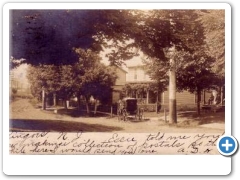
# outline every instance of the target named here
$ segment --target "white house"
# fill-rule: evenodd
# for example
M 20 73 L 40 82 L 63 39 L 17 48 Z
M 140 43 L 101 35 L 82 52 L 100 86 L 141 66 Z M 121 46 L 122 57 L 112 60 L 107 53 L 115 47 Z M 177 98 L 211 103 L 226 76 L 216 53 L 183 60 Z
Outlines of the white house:
M 146 73 L 146 68 L 141 58 L 138 57 L 126 62 L 127 68 L 126 80 L 126 84 L 128 84 L 132 86 L 139 84 L 145 85 L 147 87 L 153 81 Z M 153 105 L 156 105 L 157 102 L 159 102 L 167 109 L 168 109 L 169 103 L 169 92 L 168 90 L 161 93 L 155 92 L 150 88 L 147 88 L 146 91 L 139 93 L 133 92 L 129 92 L 128 95 L 135 98 L 139 99 L 141 103 L 148 105 L 151 109 L 155 109 Z M 176 92 L 177 106 L 179 110 L 194 109 L 196 108 L 197 99 L 195 94 L 187 91 L 183 91 L 181 92 Z M 205 104 L 209 98 L 211 93 L 204 91 L 203 93 L 202 91 L 201 102 L 203 104 Z

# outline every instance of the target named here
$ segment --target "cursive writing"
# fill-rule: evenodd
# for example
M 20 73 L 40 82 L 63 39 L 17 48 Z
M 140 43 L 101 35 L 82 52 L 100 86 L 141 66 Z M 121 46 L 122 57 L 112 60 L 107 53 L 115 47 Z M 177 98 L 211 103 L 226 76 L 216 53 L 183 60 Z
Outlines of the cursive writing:
M 196 134 L 164 133 L 160 132 L 156 133 L 86 133 L 80 132 L 72 133 L 60 132 L 56 133 L 44 132 L 11 132 L 9 135 L 10 144 L 9 145 L 9 150 L 10 154 L 82 154 L 109 154 L 113 155 L 118 154 L 123 155 L 146 154 L 218 154 L 216 146 L 217 139 L 223 134 Z

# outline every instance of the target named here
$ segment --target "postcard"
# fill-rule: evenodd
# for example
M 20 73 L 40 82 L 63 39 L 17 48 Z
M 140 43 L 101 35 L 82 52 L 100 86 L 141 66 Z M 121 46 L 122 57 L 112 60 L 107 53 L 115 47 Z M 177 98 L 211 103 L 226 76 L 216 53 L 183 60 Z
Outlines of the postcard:
M 8 175 L 139 175 L 228 175 L 231 171 L 231 157 L 226 157 L 235 152 L 237 148 L 237 141 L 231 137 L 231 69 L 231 13 L 231 7 L 225 3 L 58 3 L 18 3 L 9 3 L 4 5 L 3 14 L 4 29 L 3 33 L 4 51 L 3 73 L 4 77 L 4 103 L 10 106 L 3 106 L 4 118 L 3 138 L 4 150 L 3 158 L 4 164 L 4 173 Z M 221 162 L 221 167 L 213 168 Z

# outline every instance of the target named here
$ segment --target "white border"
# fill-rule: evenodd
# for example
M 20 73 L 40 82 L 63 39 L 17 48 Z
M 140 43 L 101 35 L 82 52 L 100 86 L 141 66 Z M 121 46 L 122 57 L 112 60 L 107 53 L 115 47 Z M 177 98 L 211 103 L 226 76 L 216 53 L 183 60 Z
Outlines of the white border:
M 118 2 L 114 3 L 30 3 L 6 3 L 3 8 L 12 9 L 226 9 L 226 7 L 230 8 L 230 5 L 226 3 L 141 3 L 121 3 Z
M 83 156 L 84 155 L 76 156 L 73 155 L 69 156 L 49 156 L 9 155 L 8 146 L 9 142 L 8 138 L 9 122 L 8 124 L 9 114 L 9 106 L 3 106 L 3 142 L 4 146 L 3 151 L 3 173 L 10 175 L 81 175 L 187 175 L 228 175 L 231 171 L 231 158 L 227 158 L 220 155 L 212 155 L 208 156 L 202 155 L 192 156 L 171 155 L 129 156 L 99 156 L 95 155 Z M 3 104 L 9 104 L 8 94 L 9 86 L 9 65 L 8 61 L 9 57 L 9 9 L 77 9 L 81 8 L 86 9 L 151 9 L 226 9 L 226 58 L 226 118 L 225 129 L 227 134 L 231 134 L 231 63 L 227 60 L 231 59 L 231 8 L 229 4 L 223 3 L 214 4 L 216 3 L 195 3 L 191 4 L 185 3 L 177 3 L 173 4 L 161 3 L 84 3 L 77 4 L 73 3 L 46 3 L 13 3 L 11 4 L 5 4 L 3 8 L 3 35 L 3 60 L 3 73 L 4 77 L 3 82 L 3 95 Z

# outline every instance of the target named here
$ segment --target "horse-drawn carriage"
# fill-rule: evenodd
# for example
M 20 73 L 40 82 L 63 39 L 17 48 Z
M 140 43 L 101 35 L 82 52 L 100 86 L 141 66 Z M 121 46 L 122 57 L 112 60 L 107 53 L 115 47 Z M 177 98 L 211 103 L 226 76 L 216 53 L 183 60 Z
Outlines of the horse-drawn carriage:
M 138 99 L 132 98 L 124 98 L 118 102 L 118 107 L 117 111 L 118 119 L 123 121 L 127 120 L 131 118 L 137 120 L 142 120 L 143 118 L 143 108 L 138 107 L 137 100 Z

